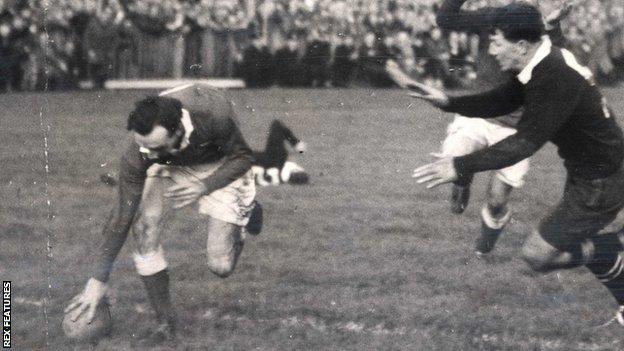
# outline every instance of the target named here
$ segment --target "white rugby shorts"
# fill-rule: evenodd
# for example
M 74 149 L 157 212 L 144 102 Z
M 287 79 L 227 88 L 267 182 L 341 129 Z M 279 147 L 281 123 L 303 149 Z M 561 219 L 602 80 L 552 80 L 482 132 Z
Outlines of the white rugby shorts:
M 226 186 L 201 197 L 197 201 L 199 213 L 210 216 L 217 219 L 240 226 L 244 226 L 248 223 L 256 192 L 253 174 L 250 170 L 242 176 Z M 188 166 L 177 166 L 158 164 L 152 165 L 147 171 L 147 177 L 158 177 L 169 178 L 176 184 L 185 184 L 202 181 L 211 175 L 217 168 L 221 166 L 222 162 L 196 165 Z
M 443 142 L 442 147 L 442 154 L 449 156 L 462 156 L 488 147 L 516 133 L 516 129 L 511 127 L 505 126 L 480 118 L 472 118 L 456 115 L 455 120 L 447 127 L 447 136 Z M 503 182 L 515 188 L 521 187 L 524 183 L 524 178 L 529 169 L 529 159 L 527 158 L 511 166 L 495 171 L 495 175 Z

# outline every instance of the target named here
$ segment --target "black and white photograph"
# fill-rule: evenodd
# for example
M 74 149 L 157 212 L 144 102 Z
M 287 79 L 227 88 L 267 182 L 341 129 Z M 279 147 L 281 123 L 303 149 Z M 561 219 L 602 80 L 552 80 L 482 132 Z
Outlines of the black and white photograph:
M 2 283 L 2 348 L 9 350 L 216 350 L 619 351 L 624 345 L 624 0 L 0 0 L 0 279 Z

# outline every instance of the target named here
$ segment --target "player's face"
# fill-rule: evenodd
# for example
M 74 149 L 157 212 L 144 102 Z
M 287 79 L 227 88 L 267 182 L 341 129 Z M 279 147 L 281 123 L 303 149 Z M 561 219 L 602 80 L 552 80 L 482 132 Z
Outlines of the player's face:
M 164 127 L 158 125 L 153 128 L 152 132 L 146 135 L 142 135 L 135 132 L 134 137 L 136 142 L 139 146 L 148 150 L 147 158 L 155 159 L 172 154 L 179 140 L 179 133 L 174 133 L 170 134 Z
M 520 69 L 521 56 L 520 43 L 507 40 L 499 29 L 494 34 L 490 36 L 490 43 L 488 53 L 494 57 L 498 62 L 503 71 L 517 70 Z

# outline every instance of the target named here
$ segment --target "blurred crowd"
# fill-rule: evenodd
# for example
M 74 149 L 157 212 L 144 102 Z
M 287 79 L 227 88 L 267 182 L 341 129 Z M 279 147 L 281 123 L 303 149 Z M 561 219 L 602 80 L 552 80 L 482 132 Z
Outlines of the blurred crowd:
M 388 58 L 396 59 L 412 75 L 431 84 L 449 86 L 466 84 L 476 76 L 474 63 L 479 38 L 465 33 L 443 32 L 436 27 L 435 16 L 440 0 L 2 0 L 0 7 L 0 91 L 74 89 L 85 80 L 98 89 L 110 78 L 141 78 L 141 57 L 158 58 L 163 53 L 146 51 L 140 44 L 147 39 L 171 40 L 172 33 L 185 40 L 183 45 L 161 45 L 159 50 L 175 50 L 180 59 L 172 62 L 186 67 L 178 71 L 186 75 L 210 72 L 188 69 L 226 60 L 231 68 L 216 74 L 242 77 L 249 86 L 346 86 L 358 84 L 382 87 L 392 85 L 382 70 Z M 570 49 L 604 81 L 621 80 L 624 57 L 624 0 L 574 0 L 572 12 L 561 24 Z M 209 45 L 197 33 L 218 33 L 218 39 L 227 38 L 227 46 L 218 50 L 196 47 Z M 510 0 L 468 0 L 467 6 L 473 8 L 503 4 Z M 540 0 L 557 5 L 563 0 Z

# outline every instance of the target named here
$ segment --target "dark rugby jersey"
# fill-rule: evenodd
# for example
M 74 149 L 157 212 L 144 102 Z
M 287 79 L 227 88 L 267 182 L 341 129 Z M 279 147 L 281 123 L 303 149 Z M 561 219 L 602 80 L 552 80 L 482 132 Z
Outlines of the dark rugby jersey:
M 179 152 L 174 155 L 156 160 L 151 160 L 141 153 L 139 146 L 133 140 L 120 161 L 120 179 L 118 191 L 118 199 L 103 230 L 103 239 L 96 257 L 92 275 L 96 279 L 103 282 L 108 280 L 115 259 L 125 241 L 141 199 L 147 168 L 155 162 L 174 165 L 189 165 L 219 161 L 223 161 L 222 165 L 209 177 L 203 180 L 208 193 L 223 187 L 240 177 L 251 168 L 252 154 L 237 126 L 232 105 L 220 92 L 206 85 L 194 84 L 166 91 L 162 94 L 180 100 L 187 113 L 183 113 L 182 120 L 186 135 L 182 142 Z
M 517 133 L 486 149 L 454 159 L 455 168 L 459 174 L 468 174 L 487 170 L 504 168 L 532 155 L 548 141 L 552 141 L 558 148 L 559 155 L 564 159 L 564 165 L 570 175 L 588 179 L 603 178 L 612 174 L 621 166 L 624 149 L 624 143 L 622 133 L 604 99 L 592 81 L 591 72 L 585 67 L 580 66 L 570 52 L 550 45 L 549 40 L 544 40 L 529 64 L 519 75 L 500 87 L 485 93 L 473 95 L 450 97 L 450 104 L 445 110 L 471 117 L 489 118 L 506 114 L 522 106 L 524 110 L 517 128 Z
M 465 32 L 478 35 L 479 41 L 477 56 L 475 60 L 477 77 L 470 88 L 479 92 L 491 89 L 497 86 L 503 81 L 512 78 L 512 74 L 502 71 L 497 61 L 488 53 L 488 49 L 490 41 L 489 36 L 496 21 L 496 7 L 484 7 L 474 10 L 465 10 L 461 9 L 466 0 L 444 0 L 436 15 L 436 20 L 439 27 L 448 31 Z M 546 32 L 555 46 L 565 47 L 566 42 L 561 29 L 560 22 L 552 23 L 552 28 L 548 28 Z M 516 127 L 519 122 L 521 111 L 516 112 L 489 120 L 492 122 L 503 126 Z
M 137 191 L 141 191 L 148 167 L 155 162 L 163 164 L 182 166 L 199 164 L 212 163 L 223 160 L 223 164 L 208 178 L 204 180 L 208 193 L 223 187 L 240 177 L 251 168 L 252 154 L 236 124 L 235 113 L 229 101 L 218 91 L 212 88 L 196 84 L 185 87 L 174 89 L 161 95 L 178 99 L 182 102 L 183 107 L 189 114 L 192 131 L 180 151 L 172 155 L 154 160 L 150 160 L 141 152 L 139 146 L 133 141 L 122 158 L 120 178 L 137 186 Z M 188 132 L 189 126 L 185 126 Z

